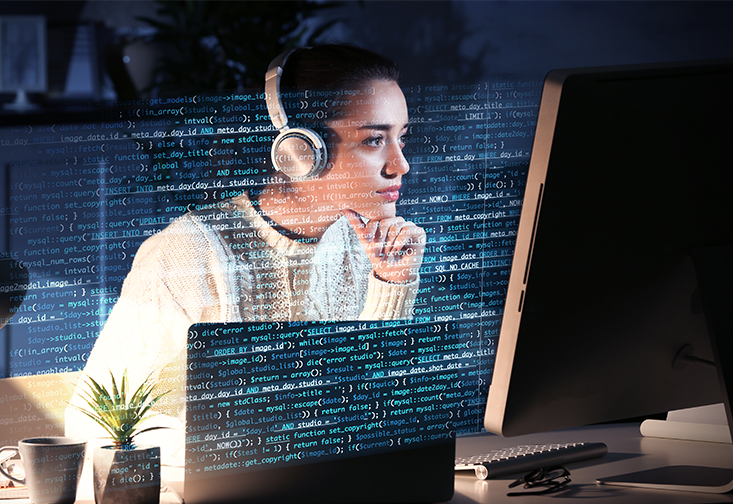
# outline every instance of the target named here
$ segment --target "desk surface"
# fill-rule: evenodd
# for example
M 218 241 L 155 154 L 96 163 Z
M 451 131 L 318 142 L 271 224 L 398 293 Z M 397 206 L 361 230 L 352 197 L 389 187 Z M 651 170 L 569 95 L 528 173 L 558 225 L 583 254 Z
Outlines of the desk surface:
M 606 443 L 609 450 L 607 455 L 601 458 L 568 464 L 572 481 L 568 490 L 548 497 L 535 496 L 517 497 L 507 497 L 508 485 L 518 477 L 509 476 L 483 481 L 479 480 L 470 472 L 464 475 L 456 475 L 455 494 L 450 504 L 502 503 L 507 502 L 519 504 L 551 498 L 553 503 L 577 503 L 581 500 L 597 499 L 605 504 L 703 503 L 733 502 L 733 494 L 717 495 L 618 487 L 595 484 L 595 479 L 670 465 L 694 465 L 733 468 L 733 445 L 641 437 L 638 423 L 586 427 L 510 438 L 491 435 L 482 435 L 459 438 L 457 442 L 457 456 L 465 456 L 508 446 L 554 442 L 600 441 Z
M 733 445 L 649 438 L 640 436 L 638 423 L 587 427 L 509 438 L 492 435 L 480 435 L 458 438 L 457 443 L 457 456 L 463 456 L 481 453 L 493 449 L 517 445 L 560 442 L 598 441 L 606 443 L 609 449 L 608 454 L 602 458 L 568 464 L 571 474 L 572 483 L 567 491 L 549 496 L 506 497 L 508 484 L 518 476 L 507 476 L 489 480 L 479 480 L 470 472 L 457 474 L 455 480 L 455 494 L 449 504 L 495 504 L 505 502 L 516 504 L 530 503 L 535 504 L 550 498 L 553 503 L 577 503 L 582 500 L 597 499 L 605 504 L 625 503 L 666 504 L 680 504 L 733 502 L 733 494 L 717 495 L 627 488 L 595 485 L 596 478 L 649 469 L 669 465 L 697 465 L 733 468 Z M 164 467 L 162 475 L 171 489 L 176 490 L 161 493 L 161 504 L 180 504 L 178 496 L 183 490 L 183 469 Z M 93 504 L 94 500 L 91 491 L 91 461 L 87 461 L 78 496 L 78 504 Z M 28 504 L 28 499 L 0 501 L 4 504 Z

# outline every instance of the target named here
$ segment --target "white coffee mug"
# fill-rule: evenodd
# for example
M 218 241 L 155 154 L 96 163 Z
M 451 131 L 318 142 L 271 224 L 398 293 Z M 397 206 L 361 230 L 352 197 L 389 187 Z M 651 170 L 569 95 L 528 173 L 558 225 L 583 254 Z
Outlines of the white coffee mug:
M 72 504 L 76 499 L 77 483 L 81 476 L 83 466 L 86 443 L 83 439 L 63 437 L 39 437 L 23 439 L 16 446 L 7 446 L 0 448 L 0 452 L 8 450 L 14 450 L 20 454 L 25 473 L 25 479 L 20 479 L 8 474 L 0 464 L 0 472 L 13 481 L 24 484 L 28 487 L 30 502 L 34 504 Z

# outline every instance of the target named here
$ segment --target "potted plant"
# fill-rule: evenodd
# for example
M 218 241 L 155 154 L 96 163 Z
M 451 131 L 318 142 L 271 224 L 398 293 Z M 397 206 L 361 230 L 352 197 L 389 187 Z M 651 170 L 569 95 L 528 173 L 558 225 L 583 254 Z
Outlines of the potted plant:
M 95 503 L 100 504 L 147 504 L 159 502 L 160 484 L 160 447 L 134 444 L 134 438 L 139 434 L 164 427 L 141 428 L 141 424 L 147 419 L 153 405 L 169 391 L 152 397 L 155 386 L 149 382 L 149 376 L 130 396 L 129 391 L 129 382 L 125 371 L 118 386 L 114 376 L 111 372 L 111 391 L 90 377 L 86 377 L 88 390 L 81 392 L 87 408 L 72 406 L 84 413 L 104 428 L 114 443 L 96 448 L 93 456 Z

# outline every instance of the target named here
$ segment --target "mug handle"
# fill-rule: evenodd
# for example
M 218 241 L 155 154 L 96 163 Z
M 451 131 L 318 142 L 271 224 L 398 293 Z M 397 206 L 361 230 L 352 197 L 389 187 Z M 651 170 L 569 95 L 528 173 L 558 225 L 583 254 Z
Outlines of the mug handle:
M 13 456 L 2 459 L 0 463 L 0 472 L 6 477 L 15 482 L 25 485 L 25 479 L 22 480 L 8 474 L 4 468 L 4 463 Z M 0 453 L 4 451 L 9 450 L 14 451 L 19 454 L 19 449 L 15 446 L 6 446 L 1 448 L 0 449 Z

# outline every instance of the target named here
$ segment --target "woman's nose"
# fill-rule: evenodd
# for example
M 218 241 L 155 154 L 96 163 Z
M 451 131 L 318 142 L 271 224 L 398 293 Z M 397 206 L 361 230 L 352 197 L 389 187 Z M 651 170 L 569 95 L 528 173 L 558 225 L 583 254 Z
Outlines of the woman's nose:
M 403 151 L 398 144 L 393 143 L 389 153 L 389 157 L 382 170 L 382 175 L 386 178 L 393 178 L 399 175 L 404 175 L 409 172 L 410 166 L 404 155 Z

